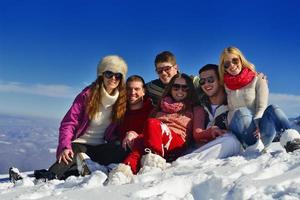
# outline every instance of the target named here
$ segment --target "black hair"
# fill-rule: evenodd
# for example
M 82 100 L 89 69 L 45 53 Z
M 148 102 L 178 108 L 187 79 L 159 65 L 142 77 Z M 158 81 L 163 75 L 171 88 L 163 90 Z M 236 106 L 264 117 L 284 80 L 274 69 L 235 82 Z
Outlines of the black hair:
M 200 67 L 198 74 L 199 73 L 200 76 L 200 73 L 205 72 L 203 71 L 214 70 L 217 77 L 219 80 L 218 65 L 214 64 L 208 64 L 204 65 L 201 69 Z

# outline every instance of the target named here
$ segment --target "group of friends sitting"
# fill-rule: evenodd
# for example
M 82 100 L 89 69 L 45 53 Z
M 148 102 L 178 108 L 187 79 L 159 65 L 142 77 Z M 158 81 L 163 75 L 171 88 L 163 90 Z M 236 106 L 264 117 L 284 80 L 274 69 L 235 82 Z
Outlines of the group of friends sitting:
M 59 142 L 57 150 L 57 160 L 48 170 L 35 170 L 34 175 L 37 179 L 65 179 L 72 175 L 79 176 L 89 175 L 96 170 L 100 170 L 108 176 L 108 184 L 123 184 L 130 183 L 134 175 L 146 173 L 154 168 L 164 171 L 174 160 L 187 160 L 193 157 L 200 160 L 217 159 L 225 158 L 230 156 L 267 153 L 269 145 L 274 141 L 279 141 L 285 151 L 292 152 L 300 148 L 300 135 L 291 125 L 283 111 L 277 105 L 268 105 L 268 96 L 269 92 L 266 78 L 262 73 L 257 73 L 253 64 L 249 62 L 237 47 L 228 47 L 223 50 L 220 57 L 219 65 L 208 64 L 200 68 L 198 76 L 191 76 L 181 72 L 174 56 L 171 52 L 165 51 L 158 54 L 155 59 L 155 69 L 158 79 L 145 83 L 142 77 L 138 75 L 132 75 L 126 79 L 127 65 L 122 57 L 115 55 L 105 56 L 100 61 L 97 67 L 97 79 L 76 97 L 71 107 L 62 120 L 59 130 Z M 15 181 L 23 178 L 19 175 L 14 177 L 14 170 L 10 170 L 11 178 Z

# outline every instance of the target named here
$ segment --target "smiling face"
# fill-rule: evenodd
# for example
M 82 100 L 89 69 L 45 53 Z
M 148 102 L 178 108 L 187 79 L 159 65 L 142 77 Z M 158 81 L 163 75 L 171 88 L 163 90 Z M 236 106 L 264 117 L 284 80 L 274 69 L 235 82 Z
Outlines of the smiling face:
M 228 73 L 234 76 L 239 75 L 242 70 L 242 64 L 240 59 L 239 56 L 230 53 L 226 53 L 224 56 L 224 70 Z
M 104 87 L 108 94 L 112 94 L 114 90 L 115 89 L 117 88 L 120 82 L 120 79 L 116 79 L 116 78 L 117 77 L 113 76 L 110 78 L 106 78 L 104 75 L 103 78 Z
M 143 83 L 140 81 L 132 81 L 127 83 L 127 99 L 129 106 L 136 105 L 142 103 L 144 95 L 145 95 L 145 91 L 143 87 Z
M 181 101 L 182 101 L 186 98 L 188 93 L 188 88 L 189 90 L 186 80 L 183 78 L 177 78 L 174 82 L 172 86 L 171 93 L 173 99 L 178 102 Z
M 169 83 L 173 76 L 177 74 L 177 64 L 173 65 L 169 62 L 161 62 L 156 64 L 156 71 L 158 74 L 159 78 L 165 85 Z
M 202 83 L 200 82 L 200 86 L 203 91 L 208 97 L 212 97 L 217 95 L 219 91 L 220 89 L 221 91 L 221 86 L 218 79 L 216 74 L 214 70 L 207 70 L 205 71 L 204 71 L 199 74 L 200 78 L 201 81 L 201 79 L 203 80 Z

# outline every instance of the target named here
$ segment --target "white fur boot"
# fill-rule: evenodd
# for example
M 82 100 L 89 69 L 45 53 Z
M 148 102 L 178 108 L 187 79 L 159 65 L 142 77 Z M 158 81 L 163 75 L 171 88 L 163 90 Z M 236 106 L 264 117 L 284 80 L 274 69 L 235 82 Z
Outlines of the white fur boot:
M 121 185 L 125 184 L 130 183 L 133 177 L 133 174 L 131 169 L 130 166 L 125 164 L 121 163 L 114 169 L 109 173 L 108 182 L 109 185 Z
M 162 157 L 156 154 L 153 154 L 150 149 L 146 148 L 145 151 L 147 154 L 144 155 L 141 160 L 141 168 L 138 174 L 142 174 L 146 173 L 150 171 L 157 170 L 161 171 L 166 169 L 167 168 L 167 164 L 166 160 Z
M 300 135 L 297 130 L 293 129 L 286 129 L 282 134 L 280 138 L 280 144 L 285 148 L 287 152 L 292 152 L 300 148 Z

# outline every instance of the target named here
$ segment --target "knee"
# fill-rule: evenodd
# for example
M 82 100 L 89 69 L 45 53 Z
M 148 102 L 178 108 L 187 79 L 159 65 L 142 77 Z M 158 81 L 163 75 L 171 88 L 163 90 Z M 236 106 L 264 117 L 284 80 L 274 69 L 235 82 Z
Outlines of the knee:
M 252 114 L 251 112 L 248 108 L 244 107 L 243 107 L 236 109 L 234 112 L 234 116 L 239 117 L 246 117 L 251 116 L 252 118 Z
M 270 113 L 275 113 L 276 110 L 280 110 L 279 106 L 274 104 L 269 105 L 266 109 L 265 112 Z
M 236 123 L 240 124 L 241 123 L 246 124 L 250 124 L 252 122 L 253 116 L 251 112 L 248 108 L 238 108 L 240 109 L 236 109 L 234 112 L 233 118 L 231 124 L 236 124 Z
M 158 119 L 152 118 L 148 118 L 145 124 L 146 128 L 149 128 L 150 126 L 150 128 L 154 126 L 160 126 L 160 121 Z

